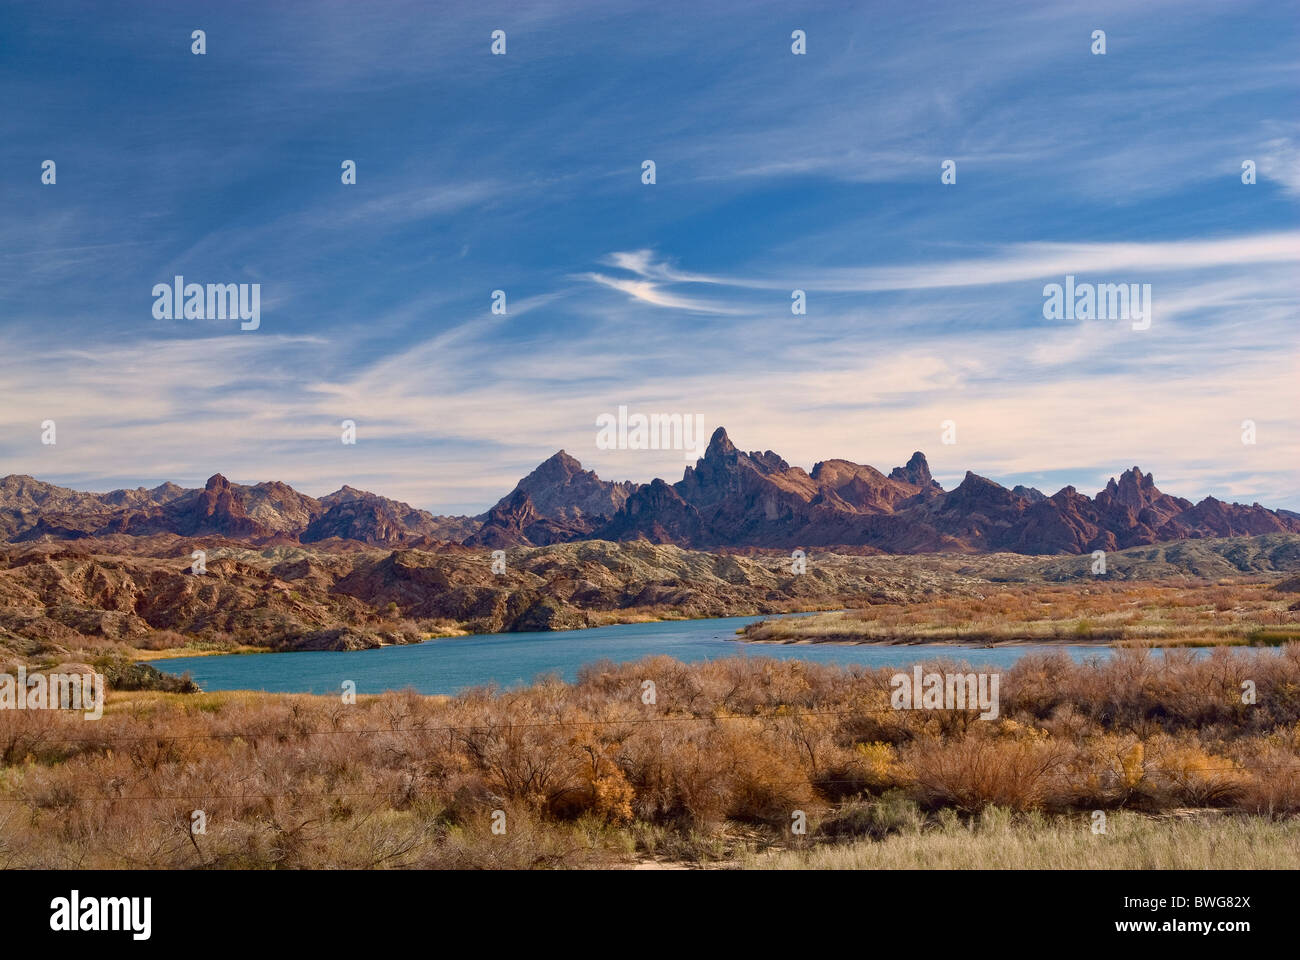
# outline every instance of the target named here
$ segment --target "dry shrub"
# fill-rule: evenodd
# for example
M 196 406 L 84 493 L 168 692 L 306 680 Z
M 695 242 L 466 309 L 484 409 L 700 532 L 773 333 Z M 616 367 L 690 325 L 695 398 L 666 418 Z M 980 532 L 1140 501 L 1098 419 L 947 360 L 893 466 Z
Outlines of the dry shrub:
M 1148 770 L 1148 782 L 1156 797 L 1165 802 L 1198 807 L 1225 806 L 1238 797 L 1249 781 L 1249 775 L 1228 757 L 1210 755 L 1199 747 L 1186 742 L 1167 746 L 1161 742 Z
M 1135 737 L 1106 734 L 1091 737 L 1076 745 L 1063 767 L 1057 771 L 1052 796 L 1048 798 L 1048 806 L 1058 809 L 1078 808 L 1093 809 L 1125 806 L 1142 798 L 1146 773 L 1144 743 Z
M 726 845 L 728 821 L 743 821 L 745 834 L 786 835 L 795 809 L 837 824 L 825 835 L 879 830 L 869 795 L 889 793 L 926 806 L 973 812 L 994 805 L 1014 810 L 1214 805 L 1279 816 L 1297 811 L 1300 786 L 1300 644 L 1278 650 L 1224 652 L 1202 657 L 1125 650 L 1108 663 L 1076 663 L 1060 655 L 1026 657 L 1002 676 L 1000 718 L 984 722 L 968 712 L 888 709 L 889 670 L 846 669 L 803 662 L 738 658 L 687 665 L 660 656 L 632 664 L 593 664 L 571 686 L 549 678 L 517 691 L 474 690 L 453 698 L 390 693 L 343 706 L 336 698 L 255 694 L 113 693 L 100 721 L 52 711 L 0 711 L 0 813 L 8 812 L 0 845 L 0 867 L 556 866 L 627 860 L 636 843 L 711 857 Z M 189 835 L 189 812 L 200 807 L 208 813 L 208 834 Z M 505 837 L 490 832 L 492 811 L 505 810 L 511 826 Z M 1256 683 L 1257 704 L 1240 703 L 1243 679 Z M 656 683 L 655 703 L 641 701 L 645 680 Z M 926 669 L 967 672 L 950 662 Z
M 1065 755 L 1061 746 L 1040 739 L 1003 739 L 976 735 L 958 743 L 924 741 L 908 749 L 904 755 L 915 780 L 915 791 L 920 802 L 929 807 L 952 807 L 965 812 L 976 812 L 992 804 L 1020 811 L 1041 805 L 1047 795 L 1051 776 L 1064 763 Z
M 1271 746 L 1245 763 L 1249 776 L 1238 792 L 1236 806 L 1243 811 L 1271 817 L 1300 813 L 1300 761 L 1293 750 Z
M 190 646 L 193 642 L 190 638 L 174 630 L 161 629 L 152 631 L 134 644 L 137 648 L 153 651 L 184 648 Z
M 809 763 L 801 756 L 802 738 L 790 734 L 789 730 L 760 723 L 733 723 L 721 724 L 715 743 L 717 751 L 715 762 L 719 764 L 727 798 L 724 814 L 733 820 L 789 824 L 793 810 L 803 810 L 809 814 L 824 807 L 811 784 Z M 790 726 L 802 726 L 801 721 Z

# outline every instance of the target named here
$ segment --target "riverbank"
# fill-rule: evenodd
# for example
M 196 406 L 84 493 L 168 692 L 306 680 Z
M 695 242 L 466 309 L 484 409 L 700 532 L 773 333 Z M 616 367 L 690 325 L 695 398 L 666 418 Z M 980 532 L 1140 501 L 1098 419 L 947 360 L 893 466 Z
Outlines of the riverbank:
M 748 610 L 725 618 L 703 617 L 690 617 L 677 614 L 654 615 L 642 613 L 626 616 L 616 612 L 606 616 L 594 617 L 585 625 L 562 631 L 515 631 L 512 636 L 541 638 L 584 631 L 598 631 L 608 627 L 687 623 L 711 624 L 720 620 L 729 620 L 773 615 Z M 179 646 L 156 649 L 129 649 L 126 659 L 154 664 L 160 661 L 237 655 L 338 652 L 357 652 L 334 650 L 296 651 L 244 644 L 231 649 L 207 644 L 199 646 Z M 384 648 L 420 645 L 441 640 L 480 638 L 489 639 L 499 635 L 479 633 L 463 629 L 439 631 L 407 643 L 379 643 L 359 649 L 375 650 Z M 780 613 L 779 617 L 800 617 L 828 610 L 794 610 Z
M 1222 581 L 1215 582 L 1048 584 L 998 584 L 972 596 L 939 596 L 906 603 L 880 603 L 842 611 L 815 614 L 797 621 L 766 620 L 748 625 L 738 638 L 756 644 L 818 645 L 823 644 L 945 644 L 969 648 L 1024 644 L 1061 645 L 1200 647 L 1217 646 L 1275 646 L 1300 640 L 1300 607 L 1294 593 L 1278 590 L 1273 582 L 1256 580 Z
M 827 639 L 792 636 L 788 638 L 753 638 L 747 635 L 747 630 L 739 630 L 735 639 L 748 645 L 756 647 L 771 646 L 814 646 L 823 644 L 845 646 L 896 646 L 900 647 L 931 646 L 944 646 L 972 648 L 985 648 L 1027 646 L 1112 646 L 1114 642 L 1093 637 L 1085 640 L 1059 637 L 999 637 L 995 639 L 983 638 L 924 639 L 889 637 L 875 637 L 868 639 Z M 757 627 L 771 622 L 764 620 Z

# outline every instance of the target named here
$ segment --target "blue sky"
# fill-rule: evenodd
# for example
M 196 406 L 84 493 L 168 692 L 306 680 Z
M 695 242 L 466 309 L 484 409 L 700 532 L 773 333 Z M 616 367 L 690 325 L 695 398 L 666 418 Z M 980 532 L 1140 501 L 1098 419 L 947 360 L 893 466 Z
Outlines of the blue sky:
M 699 414 L 745 449 L 773 449 L 800 467 L 837 456 L 889 469 L 920 448 L 946 487 L 970 469 L 1003 482 L 1091 492 L 1137 463 L 1167 492 L 1300 508 L 1300 311 L 1297 306 L 1300 247 L 1300 4 L 1283 3 L 582 4 L 134 4 L 9 3 L 0 13 L 0 203 L 0 469 L 85 488 L 200 482 L 217 470 L 242 483 L 277 478 L 318 496 L 349 482 L 446 514 L 484 510 L 540 460 L 562 447 L 608 479 L 680 478 L 681 452 L 597 450 L 595 417 L 618 409 Z M 1070 273 L 1081 281 L 1152 284 L 1153 323 L 1142 332 L 1119 320 L 1045 321 L 1042 287 Z M 196 283 L 261 283 L 262 326 L 246 333 L 229 320 L 155 320 L 151 288 L 179 274 Z M 358 444 L 339 443 L 341 420 L 357 421 Z M 794 288 L 808 292 L 807 315 L 790 314 Z M 489 54 L 494 29 L 507 31 L 507 55 Z M 490 313 L 492 290 L 507 291 L 508 314 Z M 807 55 L 790 53 L 793 29 L 807 31 Z M 340 162 L 357 162 L 357 184 L 340 184 Z M 40 184 L 43 160 L 57 161 L 57 184 Z M 957 184 L 940 184 L 943 160 L 957 161 Z M 207 54 L 190 53 L 192 30 L 206 30 Z M 56 420 L 58 443 L 40 444 L 44 419 Z M 1241 161 L 1256 161 L 1258 183 L 1242 185 Z M 1094 29 L 1106 30 L 1106 55 L 1089 52 Z M 957 443 L 939 443 L 943 420 L 956 421 Z M 640 182 L 645 159 L 656 161 L 657 183 Z M 1257 443 L 1240 442 L 1245 419 L 1256 422 Z

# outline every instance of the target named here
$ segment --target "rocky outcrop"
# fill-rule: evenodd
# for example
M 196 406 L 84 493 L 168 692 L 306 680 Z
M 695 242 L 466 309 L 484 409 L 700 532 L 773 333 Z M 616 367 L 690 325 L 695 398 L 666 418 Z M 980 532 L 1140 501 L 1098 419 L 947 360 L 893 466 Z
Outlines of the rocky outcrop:
M 922 452 L 916 451 L 904 466 L 894 468 L 890 474 L 890 479 L 898 482 L 910 484 L 922 489 L 938 491 L 942 489 L 937 482 L 933 480 L 926 458 Z
M 110 523 L 107 532 L 122 532 L 137 536 L 167 532 L 185 537 L 212 535 L 238 539 L 267 537 L 274 532 L 273 528 L 257 521 L 248 515 L 243 498 L 224 476 L 217 474 L 209 478 L 203 490 L 190 492 L 163 505 L 122 517 L 120 522 Z
M 593 524 L 611 517 L 619 510 L 637 487 L 635 483 L 602 481 L 594 472 L 583 469 L 581 463 L 561 449 L 522 479 L 496 506 L 503 506 L 520 492 L 527 494 L 539 517 L 569 521 L 585 521 Z
M 610 522 L 596 532 L 597 539 L 617 540 L 645 539 L 655 543 L 686 544 L 704 539 L 704 526 L 698 509 L 685 501 L 675 488 L 657 478 L 635 492 Z
M 529 494 L 524 489 L 516 489 L 514 493 L 491 509 L 479 530 L 463 542 L 467 546 L 494 549 L 522 545 L 544 545 L 582 539 L 591 533 L 592 527 L 583 517 L 569 521 L 552 519 L 542 516 L 535 507 Z
M 886 543 L 911 549 L 938 549 L 945 545 L 943 537 L 934 529 L 908 529 L 891 519 L 899 509 L 942 493 L 920 452 L 888 477 L 871 467 L 840 459 L 817 462 L 810 474 L 769 451 L 744 453 L 734 446 L 724 429 L 718 428 L 698 463 L 686 469 L 682 481 L 670 486 L 658 480 L 634 493 L 612 521 L 595 532 L 596 536 L 622 540 L 639 538 L 699 547 L 745 546 L 793 548 L 802 545 L 870 545 Z
M 300 536 L 302 543 L 313 543 L 332 538 L 357 541 L 374 545 L 400 545 L 406 543 L 416 535 L 406 527 L 398 515 L 379 499 L 356 498 L 336 503 L 323 513 L 310 521 Z
M 1012 493 L 1032 503 L 1036 503 L 1046 499 L 1046 494 L 1035 488 L 1022 485 L 1017 485 L 1012 488 Z

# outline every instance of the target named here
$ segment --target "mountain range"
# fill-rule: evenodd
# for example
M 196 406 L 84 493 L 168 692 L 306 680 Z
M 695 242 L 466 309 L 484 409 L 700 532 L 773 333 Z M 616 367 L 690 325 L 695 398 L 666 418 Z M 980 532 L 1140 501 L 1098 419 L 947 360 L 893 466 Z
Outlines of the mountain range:
M 950 492 L 934 481 L 922 452 L 885 474 L 870 466 L 837 459 L 818 462 L 809 473 L 770 451 L 740 452 L 719 427 L 701 458 L 675 484 L 659 479 L 643 484 L 602 480 L 562 450 L 545 460 L 481 517 L 439 516 L 350 486 L 316 499 L 276 481 L 240 486 L 217 474 L 198 490 L 172 484 L 99 494 L 81 492 L 13 474 L 0 480 L 0 539 L 16 543 L 114 536 L 216 537 L 261 545 L 318 544 L 345 547 L 349 543 L 408 548 L 432 547 L 449 543 L 491 549 L 589 540 L 642 541 L 700 549 L 780 549 L 836 547 L 890 553 L 1010 551 L 1025 554 L 1074 554 L 1196 538 L 1300 532 L 1300 513 L 1205 498 L 1196 503 L 1160 492 L 1151 476 L 1132 466 L 1091 498 L 1068 486 L 1050 496 L 1027 486 L 1008 488 L 971 472 Z

